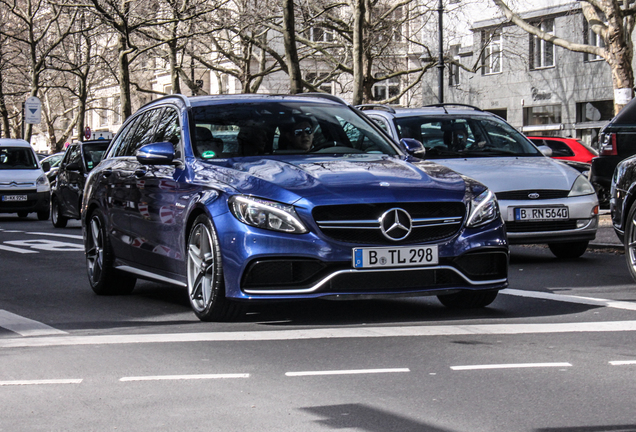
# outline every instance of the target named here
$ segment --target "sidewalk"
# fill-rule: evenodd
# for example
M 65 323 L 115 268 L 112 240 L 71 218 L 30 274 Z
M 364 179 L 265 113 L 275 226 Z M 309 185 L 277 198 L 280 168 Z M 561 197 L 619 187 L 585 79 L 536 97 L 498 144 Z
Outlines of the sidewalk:
M 611 221 L 609 210 L 601 210 L 599 217 L 599 225 L 595 240 L 591 241 L 589 245 L 590 248 L 603 249 L 605 248 L 623 250 L 623 244 L 622 244 L 614 231 Z

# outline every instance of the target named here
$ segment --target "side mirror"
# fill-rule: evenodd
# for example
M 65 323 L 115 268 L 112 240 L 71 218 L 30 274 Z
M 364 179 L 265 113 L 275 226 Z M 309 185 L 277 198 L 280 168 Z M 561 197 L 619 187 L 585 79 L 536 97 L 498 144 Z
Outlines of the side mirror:
M 161 142 L 144 145 L 136 152 L 136 157 L 138 162 L 144 165 L 170 165 L 175 157 L 175 153 L 173 144 L 169 142 Z
M 423 144 L 419 141 L 415 139 L 411 138 L 404 138 L 400 140 L 400 142 L 407 153 L 415 157 L 424 158 L 426 153 L 426 150 Z
M 553 153 L 552 149 L 550 147 L 543 145 L 541 146 L 538 147 L 538 148 L 542 154 L 548 157 L 552 157 Z
M 51 170 L 50 162 L 46 161 L 46 162 L 41 163 L 41 168 L 42 166 L 43 171 L 47 172 Z

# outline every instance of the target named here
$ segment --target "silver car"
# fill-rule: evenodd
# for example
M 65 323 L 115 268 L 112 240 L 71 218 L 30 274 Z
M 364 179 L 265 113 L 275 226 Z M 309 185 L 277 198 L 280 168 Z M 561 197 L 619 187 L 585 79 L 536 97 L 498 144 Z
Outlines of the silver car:
M 409 139 L 421 142 L 427 152 L 422 156 L 481 182 L 495 192 L 507 230 L 509 244 L 524 244 L 547 243 L 553 254 L 560 258 L 577 258 L 586 251 L 589 241 L 595 239 L 598 223 L 598 200 L 594 189 L 586 177 L 576 170 L 546 156 L 552 151 L 548 148 L 538 148 L 522 134 L 498 116 L 470 106 L 453 104 L 441 104 L 417 109 L 396 108 L 380 105 L 363 105 L 358 107 L 396 140 L 408 145 Z M 413 149 L 420 148 L 418 143 L 413 142 Z

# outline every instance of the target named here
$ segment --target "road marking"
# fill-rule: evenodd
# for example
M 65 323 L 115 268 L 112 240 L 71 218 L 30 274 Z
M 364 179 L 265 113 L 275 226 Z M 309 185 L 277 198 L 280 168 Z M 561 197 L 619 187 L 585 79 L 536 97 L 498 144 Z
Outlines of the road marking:
M 626 361 L 610 361 L 609 364 L 614 366 L 631 365 L 636 365 L 636 360 L 628 360 Z
M 619 309 L 636 311 L 636 303 L 595 298 L 555 294 L 543 292 L 508 289 L 504 289 L 499 293 L 510 295 L 532 298 L 545 299 L 549 300 L 590 305 L 606 307 Z
M 36 385 L 59 384 L 79 384 L 84 380 L 80 379 L 50 379 L 46 380 L 24 380 L 4 381 L 0 381 L 0 386 L 8 386 L 31 385 Z
M 29 319 L 9 312 L 4 310 L 0 310 L 0 327 L 19 334 L 22 336 L 36 336 L 59 335 L 65 335 L 69 333 L 54 328 L 40 322 Z
M 445 336 L 488 335 L 552 334 L 557 333 L 594 333 L 628 331 L 636 331 L 636 321 L 605 321 L 599 322 L 523 324 L 494 324 L 472 325 L 375 327 L 306 329 L 292 330 L 268 330 L 264 331 L 184 333 L 76 336 L 67 335 L 63 336 L 28 338 L 0 338 L 0 348 L 59 346 L 155 343 L 233 342 L 329 339 Z
M 15 252 L 23 254 L 36 253 L 40 253 L 34 250 L 17 248 L 13 247 L 4 245 L 0 245 L 0 250 L 4 250 L 12 252 Z
M 392 369 L 370 369 L 348 370 L 315 371 L 286 372 L 285 375 L 290 377 L 305 376 L 337 375 L 364 374 L 396 373 L 410 372 L 410 369 L 406 368 L 396 368 Z
M 83 236 L 81 235 L 77 235 L 63 234 L 57 233 L 37 232 L 25 232 L 25 234 L 34 235 L 41 235 L 59 237 L 69 238 L 83 240 Z
M 477 365 L 451 366 L 450 369 L 455 371 L 466 370 L 476 370 L 499 369 L 531 368 L 558 367 L 571 367 L 572 364 L 565 362 L 560 363 L 531 363 L 509 364 L 499 364 Z
M 155 376 L 124 377 L 118 380 L 122 382 L 141 381 L 175 380 L 190 380 L 213 379 L 226 379 L 245 378 L 249 378 L 250 375 L 246 373 L 242 374 L 213 374 L 191 375 L 177 375 Z

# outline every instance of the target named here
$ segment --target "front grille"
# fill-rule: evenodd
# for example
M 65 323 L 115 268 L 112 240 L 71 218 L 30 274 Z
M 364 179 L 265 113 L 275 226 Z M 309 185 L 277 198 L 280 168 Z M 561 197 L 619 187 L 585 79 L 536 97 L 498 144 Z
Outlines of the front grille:
M 577 228 L 577 220 L 567 220 L 565 221 L 525 222 L 506 222 L 506 230 L 510 233 L 535 232 L 573 230 Z
M 498 200 L 537 200 L 556 199 L 565 198 L 569 195 L 569 191 L 563 190 L 523 190 L 519 191 L 507 191 L 495 193 Z M 540 196 L 536 198 L 530 198 L 529 195 L 535 193 Z
M 335 240 L 348 243 L 363 244 L 406 244 L 430 242 L 448 238 L 456 234 L 462 225 L 466 210 L 464 204 L 460 202 L 428 202 L 424 203 L 392 203 L 362 204 L 331 206 L 318 206 L 313 211 L 313 216 L 321 231 L 327 236 Z M 389 240 L 381 232 L 379 220 L 384 213 L 393 208 L 399 208 L 408 212 L 413 222 L 413 228 L 410 234 L 405 239 L 398 241 Z
M 251 263 L 246 270 L 242 286 L 247 288 L 254 287 L 262 287 L 275 286 L 277 287 L 293 285 L 305 285 L 316 280 L 321 272 L 327 267 L 325 263 L 317 260 L 305 259 L 287 259 L 283 260 L 271 259 L 272 260 L 256 261 Z
M 452 270 L 446 269 L 423 269 L 419 270 L 388 272 L 368 272 L 344 273 L 332 279 L 324 289 L 330 292 L 341 293 L 372 292 L 415 291 L 424 288 L 449 288 L 466 286 L 467 282 Z
M 464 273 L 469 278 L 476 281 L 498 279 L 502 279 L 507 277 L 508 261 L 508 255 L 504 252 L 482 252 L 478 253 L 469 253 L 456 258 L 453 261 L 454 266 Z

